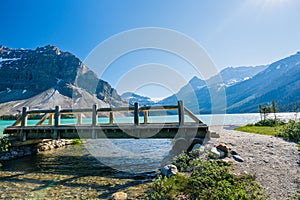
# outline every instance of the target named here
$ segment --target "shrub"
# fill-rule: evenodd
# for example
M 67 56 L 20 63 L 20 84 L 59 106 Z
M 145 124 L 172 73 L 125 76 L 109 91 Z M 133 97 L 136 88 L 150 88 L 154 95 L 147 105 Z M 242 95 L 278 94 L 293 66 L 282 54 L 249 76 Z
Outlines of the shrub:
M 151 190 L 147 196 L 148 199 L 179 199 L 179 197 L 187 199 L 238 199 L 265 199 L 261 191 L 261 187 L 255 182 L 253 177 L 249 175 L 245 175 L 237 176 L 231 173 L 230 172 L 230 164 L 220 161 L 202 161 L 198 159 L 191 159 L 191 154 L 182 154 L 177 158 L 176 163 L 183 161 L 186 165 L 187 162 L 192 171 L 191 175 L 185 175 L 179 174 L 169 177 L 164 177 L 160 175 L 155 179 L 153 180 Z
M 0 140 L 0 153 L 3 152 L 7 152 L 8 151 L 10 146 L 11 146 L 11 144 L 8 137 L 1 137 Z
M 83 144 L 82 143 L 81 139 L 72 139 L 72 144 L 77 145 Z
M 300 142 L 300 122 L 295 122 L 294 120 L 290 120 L 287 124 L 284 125 L 282 129 L 279 133 L 278 136 L 286 138 L 295 142 Z
M 284 124 L 285 123 L 280 120 L 270 119 L 266 119 L 268 120 L 262 120 L 256 123 L 255 122 L 255 126 L 268 126 L 272 127 L 284 125 Z

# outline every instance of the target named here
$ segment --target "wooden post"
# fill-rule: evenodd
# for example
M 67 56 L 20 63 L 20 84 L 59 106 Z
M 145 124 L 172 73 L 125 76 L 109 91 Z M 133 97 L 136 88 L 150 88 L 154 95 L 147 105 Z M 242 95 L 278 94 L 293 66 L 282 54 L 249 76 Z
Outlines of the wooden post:
M 55 108 L 54 121 L 54 126 L 53 139 L 56 140 L 60 138 L 59 134 L 58 133 L 58 127 L 60 124 L 60 117 L 61 119 L 60 112 L 61 108 L 60 106 L 56 106 Z
M 94 104 L 92 108 L 92 126 L 96 126 L 97 124 L 97 104 Z
M 27 126 L 28 117 L 27 114 L 28 107 L 23 107 L 22 109 L 21 124 L 22 130 L 21 128 L 20 137 L 20 141 L 26 141 L 26 134 L 23 130 L 23 128 Z
M 135 102 L 134 105 L 134 123 L 135 125 L 139 125 L 139 106 L 138 102 Z
M 178 102 L 178 113 L 179 121 L 179 125 L 183 125 L 184 123 L 184 108 L 183 101 L 181 100 L 179 101 Z
M 114 122 L 114 117 L 113 112 L 109 112 L 109 123 L 112 125 Z
M 148 122 L 148 111 L 144 111 L 144 124 L 147 124 Z
M 81 125 L 82 123 L 82 113 L 78 113 L 80 114 L 77 114 L 77 125 Z
M 92 130 L 92 138 L 95 139 L 96 139 L 96 135 L 94 127 L 97 125 L 98 118 L 97 115 L 97 104 L 94 104 L 92 108 L 92 127 L 93 125 Z
M 48 119 L 48 125 L 51 125 L 52 127 L 53 123 L 53 114 L 50 114 L 49 118 Z

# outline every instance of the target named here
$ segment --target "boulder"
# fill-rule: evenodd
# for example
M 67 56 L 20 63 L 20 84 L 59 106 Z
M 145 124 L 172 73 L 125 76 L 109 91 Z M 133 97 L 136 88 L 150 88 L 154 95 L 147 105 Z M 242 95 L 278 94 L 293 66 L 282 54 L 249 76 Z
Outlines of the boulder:
M 225 154 L 222 150 L 218 149 L 215 147 L 214 147 L 210 150 L 211 156 L 209 157 L 217 159 L 220 158 L 224 157 L 225 155 Z
M 177 174 L 178 172 L 178 170 L 176 166 L 171 164 L 165 166 L 161 169 L 161 173 L 164 177 L 165 176 L 169 177 Z
M 194 145 L 191 151 L 199 150 L 201 146 L 201 144 L 198 144 L 198 143 Z
M 229 150 L 229 148 L 224 144 L 219 144 L 216 148 L 224 152 L 226 156 L 227 154 L 228 156 Z
M 128 197 L 127 193 L 123 192 L 117 192 L 113 194 L 112 197 L 113 200 L 126 200 Z

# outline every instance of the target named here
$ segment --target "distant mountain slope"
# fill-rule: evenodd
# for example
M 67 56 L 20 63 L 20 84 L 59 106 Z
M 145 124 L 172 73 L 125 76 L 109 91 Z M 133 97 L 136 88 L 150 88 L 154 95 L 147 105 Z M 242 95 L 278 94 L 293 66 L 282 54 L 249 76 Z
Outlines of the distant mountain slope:
M 221 78 L 222 76 L 223 81 L 227 87 L 235 84 L 249 79 L 257 74 L 262 71 L 266 69 L 269 66 L 263 65 L 259 66 L 254 66 L 256 67 L 248 66 L 234 67 L 230 67 L 223 69 L 220 73 Z
M 300 51 L 296 54 L 278 61 L 271 64 L 268 68 L 251 79 L 240 83 L 226 89 L 227 94 L 228 112 L 253 112 L 257 111 L 257 104 L 265 104 L 269 103 L 274 99 L 280 107 L 284 107 L 286 105 L 300 100 Z
M 158 103 L 163 105 L 170 104 L 176 104 L 178 98 L 179 99 L 184 100 L 186 106 L 194 112 L 205 113 L 211 113 L 211 97 L 210 93 L 215 93 L 215 95 L 218 95 L 218 89 L 221 87 L 228 87 L 243 81 L 249 79 L 265 69 L 268 66 L 258 66 L 256 67 L 237 67 L 235 68 L 231 67 L 223 69 L 220 73 L 220 77 L 214 76 L 209 79 L 205 81 L 197 77 L 193 77 L 189 82 L 189 83 L 182 88 L 180 90 L 178 93 L 164 99 Z M 223 83 L 219 81 L 218 78 L 222 78 Z M 207 86 L 207 84 L 210 85 L 210 90 Z
M 141 105 L 146 105 L 151 106 L 149 105 L 154 105 L 155 103 L 151 98 L 143 96 L 130 92 L 127 92 L 123 94 L 122 93 L 121 98 L 124 100 L 128 102 L 132 105 L 136 102 L 140 103 L 138 104 Z
M 178 93 L 157 102 L 152 101 L 151 98 L 138 95 L 130 92 L 126 93 L 121 96 L 124 100 L 129 101 L 131 104 L 135 102 L 142 102 L 142 104 L 149 105 L 159 104 L 166 105 L 176 104 L 178 99 L 182 99 L 187 100 L 185 105 L 190 104 L 190 109 L 196 109 L 192 102 L 190 98 L 192 95 L 194 103 L 196 97 L 201 103 L 201 110 L 207 112 L 210 110 L 210 99 L 204 98 L 202 97 L 209 95 L 209 91 L 206 86 L 206 81 L 199 78 L 195 76 L 189 82 L 189 83 L 182 88 L 180 90 Z M 221 71 L 220 74 L 226 87 L 230 86 L 248 79 L 254 76 L 260 72 L 267 68 L 267 66 L 263 66 L 251 67 L 234 67 L 236 68 L 230 67 L 226 68 Z M 217 77 L 215 76 L 210 78 L 207 82 L 213 82 Z
M 72 100 L 77 101 L 80 107 L 81 97 L 87 101 L 96 102 L 114 106 L 124 104 L 121 98 L 113 88 L 106 82 L 98 78 L 96 74 L 92 71 L 76 57 L 72 53 L 60 51 L 57 47 L 48 44 L 47 46 L 38 48 L 34 50 L 12 49 L 4 46 L 0 46 L 0 104 L 16 101 L 25 100 L 29 101 L 30 98 L 35 98 L 36 101 L 40 100 L 41 107 L 51 107 L 53 102 L 60 96 L 68 100 L 62 102 L 61 106 L 70 107 L 72 104 Z M 49 101 L 48 104 L 41 102 L 45 102 L 42 94 L 47 94 L 54 89 L 53 94 L 56 94 L 56 98 L 52 98 L 52 102 Z M 13 110 L 6 108 L 12 112 L 17 110 Z

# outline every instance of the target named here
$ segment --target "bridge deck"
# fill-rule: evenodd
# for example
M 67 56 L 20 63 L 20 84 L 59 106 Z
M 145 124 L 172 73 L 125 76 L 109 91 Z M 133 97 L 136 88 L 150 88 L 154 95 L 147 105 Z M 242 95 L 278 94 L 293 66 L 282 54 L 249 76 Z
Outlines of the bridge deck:
M 208 126 L 201 121 L 186 108 L 183 106 L 183 102 L 179 101 L 177 106 L 156 106 L 138 107 L 138 103 L 135 103 L 134 107 L 122 108 L 98 108 L 94 104 L 92 109 L 60 109 L 60 107 L 56 106 L 55 110 L 29 110 L 24 106 L 21 117 L 11 126 L 4 129 L 4 134 L 8 134 L 17 137 L 20 141 L 24 141 L 28 139 L 55 139 L 88 138 L 169 138 L 180 138 L 191 139 L 196 138 L 203 139 L 209 135 Z M 163 110 L 165 113 L 169 110 L 178 110 L 178 122 L 170 123 L 148 123 L 148 116 L 150 112 Z M 133 113 L 134 120 L 134 124 L 119 123 L 117 125 L 114 121 L 114 112 L 126 112 Z M 60 125 L 61 116 L 66 113 L 76 114 L 77 118 L 77 123 L 73 125 Z M 27 119 L 30 114 L 41 114 L 41 119 L 35 126 L 27 126 Z M 98 124 L 98 115 L 104 112 L 109 112 L 109 124 Z M 82 113 L 86 113 L 90 112 L 92 119 L 91 124 L 82 124 Z M 194 121 L 192 122 L 184 122 L 185 113 Z M 139 122 L 140 113 L 144 113 L 144 123 Z M 48 124 L 43 124 L 47 118 L 48 120 Z
M 10 134 L 14 136 L 19 137 L 21 133 L 26 134 L 26 139 L 49 139 L 53 138 L 53 134 L 57 131 L 57 136 L 62 139 L 81 138 L 175 138 L 179 136 L 186 138 L 205 138 L 205 137 L 209 128 L 205 125 L 198 125 L 194 124 L 184 125 L 179 126 L 178 124 L 141 124 L 138 126 L 130 124 L 124 124 L 120 125 L 104 125 L 91 127 L 90 125 L 60 125 L 59 127 L 49 126 L 29 126 L 25 127 L 15 126 L 10 126 L 5 129 L 5 134 Z

